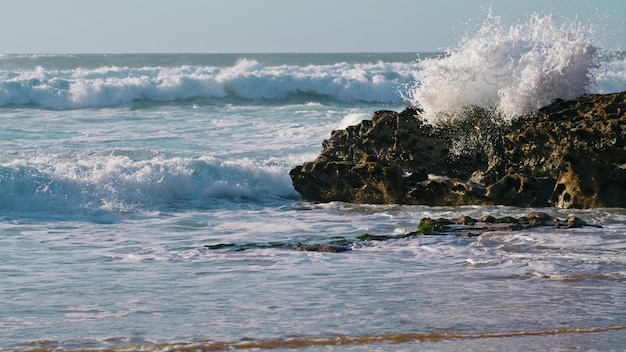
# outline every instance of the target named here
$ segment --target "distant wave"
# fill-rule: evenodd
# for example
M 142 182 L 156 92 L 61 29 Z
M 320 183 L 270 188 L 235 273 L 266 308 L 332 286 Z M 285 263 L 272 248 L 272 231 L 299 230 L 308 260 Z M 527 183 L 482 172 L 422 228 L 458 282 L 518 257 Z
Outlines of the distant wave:
M 211 207 L 215 202 L 234 201 L 268 202 L 274 199 L 298 199 L 298 195 L 291 185 L 286 167 L 256 162 L 247 159 L 230 161 L 207 157 L 195 158 L 175 158 L 167 159 L 155 153 L 139 150 L 114 150 L 97 155 L 86 155 L 68 160 L 62 156 L 39 156 L 0 165 L 0 210 L 21 212 L 46 211 L 65 213 L 69 212 L 102 210 L 116 212 L 139 211 L 166 208 L 172 206 L 195 207 Z
M 0 106 L 32 106 L 54 109 L 73 109 L 123 106 L 138 101 L 172 102 L 193 99 L 228 99 L 269 102 L 280 102 L 289 99 L 317 100 L 322 99 L 344 102 L 389 103 L 403 103 L 402 89 L 414 80 L 413 75 L 417 68 L 416 63 L 390 63 L 382 62 L 366 64 L 340 63 L 329 65 L 289 66 L 264 66 L 254 60 L 240 59 L 235 65 L 228 67 L 194 66 L 164 67 L 146 67 L 138 68 L 109 66 L 92 69 L 79 68 L 67 70 L 56 70 L 39 66 L 35 69 L 6 70 L 0 72 Z
M 600 58 L 596 47 L 586 40 L 586 29 L 576 25 L 558 26 L 552 18 L 535 16 L 527 23 L 509 28 L 502 27 L 496 18 L 488 18 L 477 35 L 464 39 L 458 47 L 439 55 L 425 55 L 425 59 L 412 62 L 385 62 L 365 63 L 341 62 L 330 64 L 290 65 L 264 65 L 253 59 L 240 59 L 233 64 L 219 66 L 170 64 L 157 65 L 154 57 L 128 56 L 123 59 L 134 62 L 134 66 L 105 65 L 103 57 L 81 56 L 71 57 L 71 64 L 66 57 L 41 55 L 5 56 L 5 68 L 0 68 L 0 107 L 29 107 L 60 110 L 130 106 L 140 101 L 164 103 L 204 100 L 217 104 L 243 103 L 281 104 L 299 102 L 362 103 L 366 104 L 421 105 L 431 116 L 443 111 L 456 111 L 467 105 L 497 106 L 506 116 L 523 114 L 550 103 L 556 98 L 572 98 L 585 93 L 606 93 L 626 90 L 626 59 L 623 53 Z M 22 59 L 42 64 L 38 66 L 24 65 Z M 147 66 L 136 65 L 143 59 L 149 62 Z M 57 69 L 52 67 L 69 65 L 73 68 Z M 79 67 L 82 62 L 91 68 Z

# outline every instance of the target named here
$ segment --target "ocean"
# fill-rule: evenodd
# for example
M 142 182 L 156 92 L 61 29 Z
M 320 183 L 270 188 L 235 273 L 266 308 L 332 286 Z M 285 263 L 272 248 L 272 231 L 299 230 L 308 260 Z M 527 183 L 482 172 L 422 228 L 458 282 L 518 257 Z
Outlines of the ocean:
M 484 31 L 447 53 L 349 53 L 0 55 L 0 350 L 66 351 L 81 350 L 149 350 L 180 351 L 241 349 L 322 351 L 503 350 L 626 350 L 626 209 L 533 209 L 498 206 L 440 207 L 309 202 L 294 191 L 288 172 L 293 166 L 315 159 L 331 131 L 358 123 L 380 109 L 400 110 L 415 103 L 434 111 L 458 108 L 448 103 L 495 105 L 506 114 L 526 113 L 555 98 L 626 90 L 626 58 L 622 52 L 601 52 L 579 35 L 562 36 L 573 26 L 559 27 L 540 17 L 514 30 Z M 603 228 L 557 229 L 549 228 L 487 233 L 479 237 L 425 236 L 384 241 L 357 241 L 347 253 L 298 252 L 271 243 L 321 243 L 338 238 L 354 239 L 361 234 L 392 235 L 414 231 L 422 217 L 519 216 L 535 210 L 561 218 L 572 214 Z M 221 244 L 245 244 L 246 250 L 234 250 Z

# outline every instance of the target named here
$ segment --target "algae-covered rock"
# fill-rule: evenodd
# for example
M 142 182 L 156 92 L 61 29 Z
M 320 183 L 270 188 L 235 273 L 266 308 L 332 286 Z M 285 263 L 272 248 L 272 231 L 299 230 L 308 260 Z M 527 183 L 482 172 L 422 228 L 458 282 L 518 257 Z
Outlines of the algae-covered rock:
M 423 236 L 432 236 L 453 235 L 465 237 L 476 237 L 488 232 L 501 231 L 514 231 L 532 228 L 544 227 L 569 229 L 588 226 L 597 227 L 602 226 L 590 224 L 575 216 L 570 215 L 564 221 L 541 212 L 532 212 L 520 218 L 508 216 L 497 218 L 490 215 L 484 216 L 480 219 L 475 219 L 469 216 L 464 216 L 454 219 L 438 218 L 440 219 L 422 218 L 417 226 L 416 230 L 407 233 L 391 235 L 385 235 L 364 233 L 352 238 L 340 236 L 326 239 L 313 239 L 295 242 L 243 243 L 223 243 L 209 244 L 204 246 L 207 250 L 236 251 L 241 251 L 257 249 L 279 249 L 312 252 L 341 253 L 351 251 L 354 245 L 358 243 L 362 245 L 374 242 L 407 239 Z

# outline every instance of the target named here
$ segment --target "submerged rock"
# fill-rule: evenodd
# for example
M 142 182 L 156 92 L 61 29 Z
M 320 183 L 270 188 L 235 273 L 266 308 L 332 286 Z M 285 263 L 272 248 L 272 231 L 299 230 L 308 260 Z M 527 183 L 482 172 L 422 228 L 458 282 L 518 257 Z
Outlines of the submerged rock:
M 449 219 L 440 219 L 434 220 L 427 218 L 422 219 L 416 233 L 424 235 L 460 235 L 466 237 L 475 237 L 487 232 L 502 231 L 516 231 L 526 229 L 542 227 L 561 228 L 602 227 L 599 225 L 589 224 L 583 220 L 575 216 L 571 215 L 565 220 L 561 220 L 542 212 L 532 212 L 520 218 L 506 217 L 496 219 L 490 216 L 479 219 L 474 219 L 468 216 L 465 216 L 455 220 Z
M 367 233 L 362 234 L 351 239 L 343 237 L 335 237 L 328 239 L 323 239 L 294 242 L 246 243 L 220 243 L 203 246 L 209 250 L 218 250 L 241 251 L 256 249 L 278 249 L 314 252 L 340 253 L 352 250 L 353 246 L 358 243 L 367 243 L 397 239 L 411 238 L 419 236 L 436 235 L 453 235 L 467 237 L 477 237 L 488 232 L 514 231 L 540 227 L 559 228 L 602 227 L 598 225 L 590 224 L 575 216 L 571 215 L 564 221 L 542 212 L 532 212 L 519 218 L 508 216 L 498 218 L 488 215 L 476 220 L 468 215 L 453 219 L 438 218 L 440 219 L 422 218 L 415 231 L 396 235 L 374 235 Z
M 400 113 L 386 110 L 374 112 L 372 119 L 331 133 L 330 139 L 323 142 L 323 150 L 317 159 L 294 168 L 290 172 L 294 187 L 305 198 L 311 200 L 382 204 L 416 204 L 449 206 L 462 205 L 506 205 L 524 207 L 590 208 L 599 207 L 626 207 L 626 92 L 612 94 L 593 95 L 570 101 L 558 101 L 540 110 L 533 116 L 521 117 L 508 124 L 499 119 L 493 113 L 477 107 L 471 107 L 461 116 L 454 116 L 435 126 L 426 122 L 417 107 L 408 107 Z

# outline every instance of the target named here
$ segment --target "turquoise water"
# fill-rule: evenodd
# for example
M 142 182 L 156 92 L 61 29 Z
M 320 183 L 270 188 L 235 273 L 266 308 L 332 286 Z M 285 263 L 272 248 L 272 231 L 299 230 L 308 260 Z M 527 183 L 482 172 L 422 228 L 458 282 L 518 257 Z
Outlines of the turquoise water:
M 223 243 L 321 242 L 340 236 L 351 239 L 363 233 L 387 235 L 411 232 L 422 217 L 438 217 L 523 215 L 530 210 L 507 207 L 438 208 L 418 206 L 382 206 L 306 202 L 292 189 L 288 169 L 316 157 L 332 130 L 360 122 L 377 109 L 402 109 L 420 66 L 415 53 L 392 54 L 128 55 L 20 56 L 0 56 L 0 349 L 74 350 L 91 348 L 173 350 L 244 348 L 323 350 L 448 350 L 575 349 L 622 350 L 626 339 L 626 322 L 622 308 L 626 300 L 626 212 L 622 209 L 571 211 L 540 209 L 560 218 L 572 213 L 603 228 L 490 233 L 477 238 L 430 236 L 381 242 L 360 242 L 346 253 L 316 253 L 264 247 L 245 251 L 211 250 L 204 246 Z M 597 91 L 610 91 L 623 86 L 621 57 L 605 62 Z

